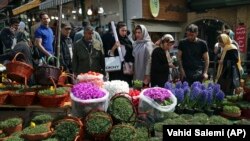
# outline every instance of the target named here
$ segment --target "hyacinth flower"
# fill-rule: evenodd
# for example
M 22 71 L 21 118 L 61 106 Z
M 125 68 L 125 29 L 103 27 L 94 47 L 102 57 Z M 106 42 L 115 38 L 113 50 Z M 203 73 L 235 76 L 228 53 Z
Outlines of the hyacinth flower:
M 166 82 L 164 86 L 164 88 L 170 90 L 173 94 L 174 92 L 174 88 L 173 83 L 169 82 Z

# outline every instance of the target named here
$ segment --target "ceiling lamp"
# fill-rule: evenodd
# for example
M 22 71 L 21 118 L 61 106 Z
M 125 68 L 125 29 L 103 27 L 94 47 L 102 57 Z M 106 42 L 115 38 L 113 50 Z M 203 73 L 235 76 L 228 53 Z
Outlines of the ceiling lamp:
M 98 10 L 99 15 L 100 14 L 103 14 L 104 12 L 104 11 L 103 7 L 100 6 Z
M 90 7 L 87 12 L 88 15 L 92 15 L 93 13 Z

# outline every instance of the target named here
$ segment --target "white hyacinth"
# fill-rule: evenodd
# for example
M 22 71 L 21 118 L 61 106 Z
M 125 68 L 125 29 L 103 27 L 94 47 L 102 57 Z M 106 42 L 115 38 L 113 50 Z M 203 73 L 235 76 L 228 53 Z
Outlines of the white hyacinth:
M 110 96 L 110 98 L 116 94 L 121 93 L 129 93 L 129 86 L 127 82 L 119 80 L 114 80 L 110 81 L 104 82 L 104 88 L 109 92 Z

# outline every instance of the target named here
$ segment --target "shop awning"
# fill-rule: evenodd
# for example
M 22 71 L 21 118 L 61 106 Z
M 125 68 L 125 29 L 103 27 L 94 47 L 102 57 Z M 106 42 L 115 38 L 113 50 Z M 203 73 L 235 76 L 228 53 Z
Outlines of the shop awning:
M 181 26 L 177 23 L 168 22 L 164 21 L 153 21 L 137 20 L 133 20 L 134 24 L 136 25 L 141 24 L 145 26 L 147 28 L 148 32 L 182 32 L 182 30 Z
M 72 1 L 72 0 L 48 0 L 40 4 L 39 9 L 42 10 L 49 8 L 55 7 L 59 5 L 60 3 L 60 1 L 62 1 L 62 4 Z
M 31 1 L 23 5 L 12 10 L 14 16 L 15 15 L 22 13 L 26 11 L 34 8 L 39 6 L 40 2 L 41 4 L 40 0 L 35 0 Z

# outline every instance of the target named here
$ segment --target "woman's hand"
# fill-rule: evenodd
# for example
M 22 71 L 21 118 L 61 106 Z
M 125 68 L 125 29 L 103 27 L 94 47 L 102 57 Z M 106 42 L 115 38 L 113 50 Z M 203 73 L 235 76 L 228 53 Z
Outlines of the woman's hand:
M 115 50 L 120 46 L 120 42 L 118 40 L 113 46 L 111 50 L 114 55 Z

